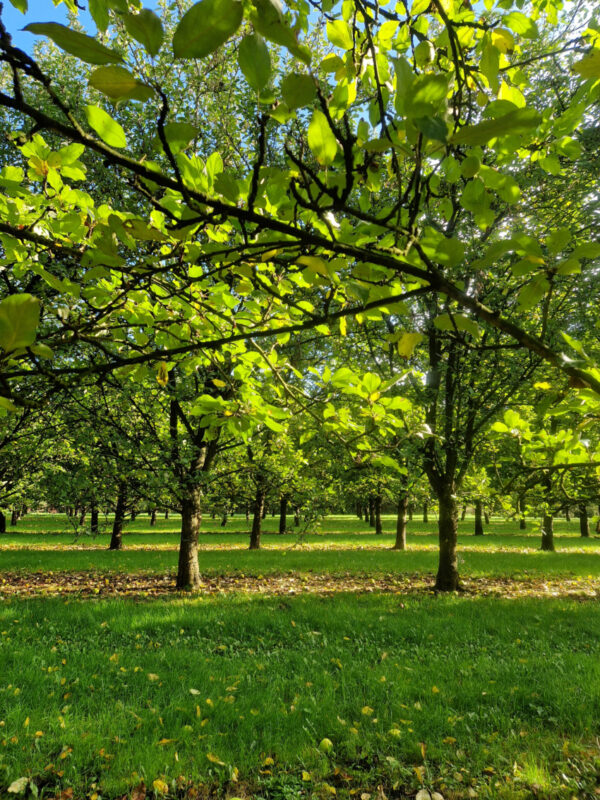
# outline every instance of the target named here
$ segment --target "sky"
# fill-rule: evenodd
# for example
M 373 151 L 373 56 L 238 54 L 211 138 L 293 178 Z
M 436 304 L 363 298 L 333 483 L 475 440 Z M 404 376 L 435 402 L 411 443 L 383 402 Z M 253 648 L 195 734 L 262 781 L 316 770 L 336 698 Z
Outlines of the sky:
M 24 15 L 11 5 L 10 0 L 3 0 L 3 7 L 2 19 L 8 31 L 13 38 L 13 44 L 31 54 L 36 39 L 40 38 L 31 33 L 22 31 L 23 26 L 33 22 L 52 22 L 67 23 L 67 9 L 63 2 L 55 7 L 53 0 L 29 0 L 29 11 Z M 80 22 L 88 33 L 93 36 L 96 32 L 96 28 L 87 10 L 79 12 Z M 144 6 L 148 8 L 155 8 L 157 4 L 156 0 L 145 0 Z M 80 0 L 80 5 L 87 7 L 87 0 Z

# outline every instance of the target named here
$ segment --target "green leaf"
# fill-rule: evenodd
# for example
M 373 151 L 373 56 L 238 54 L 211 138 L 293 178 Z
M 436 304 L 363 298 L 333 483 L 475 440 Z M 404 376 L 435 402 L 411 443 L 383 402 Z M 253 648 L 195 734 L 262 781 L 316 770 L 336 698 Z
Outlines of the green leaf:
M 416 347 L 424 337 L 423 334 L 418 333 L 404 332 L 397 343 L 397 351 L 399 356 L 403 358 L 410 358 L 412 355 Z
M 96 69 L 90 77 L 90 85 L 115 101 L 128 99 L 146 101 L 154 96 L 153 89 L 137 79 L 125 69 L 119 66 L 104 66 Z
M 192 124 L 184 122 L 172 122 L 166 124 L 164 128 L 165 137 L 173 152 L 179 152 L 187 148 L 192 141 L 197 137 L 199 130 Z
M 17 406 L 9 399 L 5 397 L 0 396 L 0 408 L 8 411 L 13 412 L 17 410 Z M 7 791 L 11 791 L 10 786 Z M 15 784 L 10 784 L 13 785 Z
M 40 311 L 40 303 L 39 299 L 29 294 L 24 293 L 7 296 L 0 303 L 0 346 L 5 352 L 9 352 L 32 345 L 35 340 L 36 332 L 39 323 Z
M 272 72 L 271 61 L 268 48 L 263 37 L 258 34 L 244 36 L 240 44 L 238 52 L 238 63 L 242 72 L 248 83 L 255 91 L 259 91 L 265 87 L 268 83 Z
M 593 79 L 600 78 L 600 49 L 596 49 L 573 65 L 572 69 L 585 79 Z
M 434 319 L 434 324 L 439 330 L 448 331 L 452 331 L 456 330 L 468 332 L 474 339 L 479 339 L 480 335 L 479 327 L 474 319 L 459 314 L 443 314 Z
M 442 118 L 438 117 L 425 116 L 413 120 L 414 124 L 421 133 L 429 139 L 442 142 L 446 142 L 448 134 L 448 128 L 446 123 Z
M 107 29 L 109 22 L 108 6 L 101 0 L 88 0 L 88 9 L 98 29 L 103 32 Z
M 242 3 L 237 0 L 201 0 L 187 11 L 176 28 L 173 39 L 173 53 L 178 58 L 202 58 L 213 52 L 233 35 L 242 23 L 243 13 Z
M 51 359 L 54 357 L 54 353 L 52 349 L 48 346 L 44 344 L 40 343 L 31 345 L 31 350 L 34 354 L 39 356 L 45 359 Z
M 311 104 L 316 95 L 316 89 L 314 80 L 309 75 L 293 73 L 288 75 L 282 80 L 281 89 L 283 98 L 289 108 L 293 110 Z
M 123 58 L 119 53 L 103 45 L 94 38 L 55 22 L 47 23 L 31 23 L 23 29 L 32 33 L 46 36 L 52 40 L 58 47 L 85 62 L 96 65 L 122 62 Z
M 528 39 L 535 39 L 539 37 L 539 31 L 536 24 L 531 18 L 520 12 L 514 11 L 504 17 L 503 20 L 507 27 L 516 33 Z
M 97 106 L 88 105 L 85 109 L 87 119 L 90 126 L 100 137 L 105 143 L 112 147 L 119 148 L 126 147 L 127 143 L 125 133 L 122 127 L 105 111 Z
M 327 22 L 326 29 L 327 33 L 327 37 L 333 45 L 344 50 L 350 50 L 353 46 L 353 41 L 352 34 L 349 24 L 342 19 L 339 19 L 332 22 Z
M 295 34 L 287 25 L 283 16 L 280 0 L 254 0 L 255 12 L 251 18 L 255 31 L 261 34 L 268 40 L 284 46 L 295 56 L 309 66 L 311 61 L 311 53 L 309 49 L 299 44 Z
M 525 310 L 532 308 L 544 297 L 549 288 L 549 282 L 545 277 L 540 276 L 523 286 L 518 295 L 518 302 L 520 307 Z
M 144 8 L 137 14 L 126 14 L 123 18 L 124 25 L 129 34 L 137 41 L 143 45 L 146 50 L 151 56 L 155 56 L 158 52 L 162 44 L 164 37 L 163 27 L 160 19 L 152 10 Z
M 10 0 L 11 4 L 18 10 L 22 13 L 26 13 L 28 9 L 28 0 Z
M 320 110 L 315 110 L 308 129 L 308 144 L 318 162 L 324 165 L 330 165 L 334 160 L 337 153 L 337 141 L 332 131 L 324 114 Z
M 482 145 L 494 138 L 517 133 L 525 133 L 536 128 L 541 120 L 540 115 L 532 108 L 523 108 L 510 112 L 497 119 L 483 121 L 475 125 L 466 126 L 451 137 L 451 143 L 461 145 Z

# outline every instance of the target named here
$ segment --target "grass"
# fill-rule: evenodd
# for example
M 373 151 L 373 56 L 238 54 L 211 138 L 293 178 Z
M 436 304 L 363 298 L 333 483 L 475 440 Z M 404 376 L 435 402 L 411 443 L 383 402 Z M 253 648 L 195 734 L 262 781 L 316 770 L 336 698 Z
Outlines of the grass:
M 600 783 L 600 608 L 596 602 L 526 597 L 515 600 L 459 596 L 438 597 L 383 594 L 278 597 L 237 595 L 96 600 L 6 599 L 0 603 L 0 797 L 15 780 L 23 798 L 34 793 L 64 799 L 112 800 L 132 795 L 143 800 L 142 781 L 149 797 L 235 797 L 283 800 L 310 798 L 413 797 L 422 786 L 446 798 L 593 798 Z M 375 575 L 393 571 L 433 573 L 437 562 L 435 524 L 411 523 L 408 553 L 390 552 L 392 534 L 377 538 L 353 518 L 333 517 L 301 547 L 296 535 L 265 534 L 265 551 L 248 553 L 246 522 L 238 518 L 226 534 L 210 519 L 202 539 L 201 568 L 205 573 L 265 575 L 288 570 Z M 73 535 L 60 532 L 65 520 L 48 515 L 30 515 L 0 540 L 0 572 L 18 570 L 173 571 L 176 546 L 178 519 L 163 521 L 155 533 L 144 516 L 129 526 L 123 553 L 106 552 L 106 535 L 73 550 Z M 599 576 L 600 538 L 580 541 L 577 522 L 557 524 L 557 554 L 540 553 L 537 530 L 524 537 L 510 523 L 494 520 L 483 539 L 471 536 L 472 519 L 461 527 L 461 574 L 476 576 Z M 333 743 L 330 753 L 318 748 L 324 737 Z

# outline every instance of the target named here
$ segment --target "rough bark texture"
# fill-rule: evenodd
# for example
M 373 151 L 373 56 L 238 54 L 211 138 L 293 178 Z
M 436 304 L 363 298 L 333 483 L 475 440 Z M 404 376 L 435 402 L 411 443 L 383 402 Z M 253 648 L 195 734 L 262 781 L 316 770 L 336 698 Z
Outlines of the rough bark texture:
M 262 520 L 264 518 L 265 504 L 265 498 L 266 494 L 264 489 L 262 486 L 258 486 L 256 490 L 254 505 L 253 517 L 249 549 L 252 550 L 256 550 L 260 549 L 261 530 Z
M 201 522 L 201 490 L 197 487 L 190 487 L 186 493 L 182 501 L 181 513 L 182 517 L 177 579 L 176 588 L 181 589 L 197 590 L 201 584 L 198 560 L 198 539 Z
M 553 536 L 553 516 L 550 514 L 544 514 L 542 524 L 542 535 L 541 550 L 546 551 L 555 551 Z
M 456 552 L 458 525 L 458 512 L 455 498 L 452 492 L 448 491 L 440 494 L 439 498 L 439 519 L 438 523 L 439 545 L 439 564 L 435 587 L 439 591 L 452 591 L 460 589 Z
M 98 535 L 99 531 L 99 512 L 98 507 L 96 503 L 92 503 L 90 514 L 90 532 L 92 536 Z
M 381 512 L 382 502 L 382 498 L 380 494 L 375 497 L 375 533 L 378 535 L 382 535 L 383 531 L 382 526 Z
M 122 550 L 122 536 L 126 505 L 126 484 L 122 482 L 119 484 L 117 500 L 110 544 L 109 547 L 110 550 Z
M 475 502 L 475 526 L 474 535 L 484 535 L 483 522 L 482 516 L 483 512 L 482 503 L 480 499 Z
M 288 499 L 286 495 L 282 495 L 280 499 L 279 518 L 279 534 L 285 534 L 287 527 L 287 515 Z
M 582 537 L 589 537 L 590 535 L 588 514 L 586 505 L 582 504 L 579 508 L 579 515 L 580 533 Z
M 407 517 L 408 499 L 405 494 L 398 499 L 397 512 L 396 539 L 393 550 L 406 550 L 406 527 Z

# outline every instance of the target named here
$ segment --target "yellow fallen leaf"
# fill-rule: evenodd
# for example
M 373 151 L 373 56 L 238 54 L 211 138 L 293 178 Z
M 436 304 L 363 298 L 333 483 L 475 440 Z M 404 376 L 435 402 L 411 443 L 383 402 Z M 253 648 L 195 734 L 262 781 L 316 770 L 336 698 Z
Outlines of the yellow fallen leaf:
M 167 745 L 176 741 L 176 739 L 174 739 L 162 738 L 158 743 L 159 746 L 163 746 Z
M 310 773 L 306 771 L 303 771 L 302 774 L 302 780 L 306 782 L 311 781 L 312 779 L 312 777 Z
M 159 675 L 152 673 L 148 673 L 148 675 L 147 676 L 150 681 L 155 681 L 159 680 Z
M 440 692 L 440 691 L 437 686 L 433 686 L 432 689 L 432 693 L 436 694 Z
M 207 753 L 206 756 L 208 760 L 212 763 L 214 763 L 221 766 L 225 766 L 225 762 L 221 761 L 219 757 L 212 753 Z
M 265 766 L 273 766 L 274 764 L 275 763 L 273 758 L 272 757 L 268 757 L 266 758 L 265 758 L 262 765 Z
M 153 781 L 153 787 L 156 792 L 160 794 L 165 794 L 168 792 L 169 788 L 168 784 L 164 780 L 158 779 Z
M 374 709 L 368 706 L 364 706 L 361 710 L 361 713 L 364 715 L 370 716 L 374 713 Z

